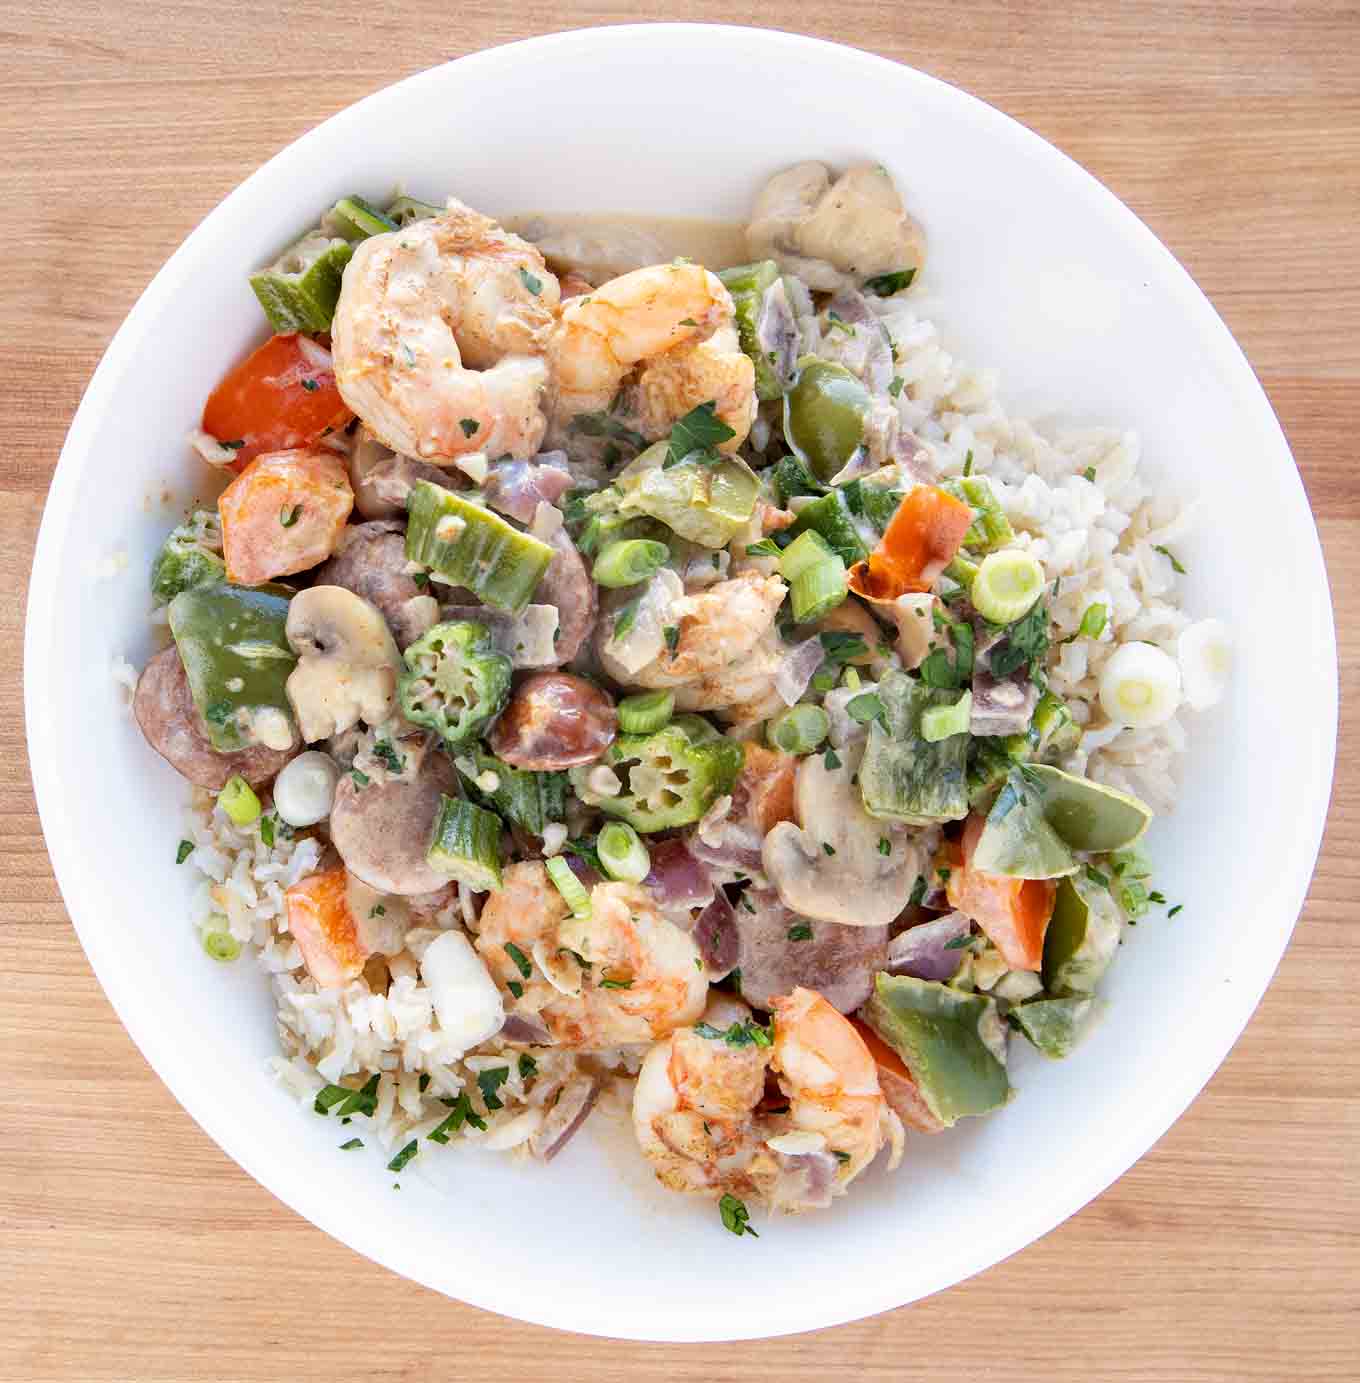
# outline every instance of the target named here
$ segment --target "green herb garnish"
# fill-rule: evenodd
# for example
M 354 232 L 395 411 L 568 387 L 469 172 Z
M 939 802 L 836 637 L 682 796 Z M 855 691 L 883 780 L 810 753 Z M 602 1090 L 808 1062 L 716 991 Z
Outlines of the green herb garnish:
M 195 848 L 194 842 L 183 838 L 179 843 L 176 854 L 176 865 L 183 864 L 188 858 Z
M 886 297 L 903 291 L 911 285 L 917 272 L 915 267 L 903 270 L 895 271 L 876 276 L 866 281 L 865 289 L 877 296 Z
M 749 1224 L 749 1213 L 743 1201 L 730 1194 L 724 1194 L 718 1203 L 723 1226 L 738 1237 L 748 1233 L 755 1238 L 760 1236 Z
M 813 934 L 811 925 L 805 922 L 801 922 L 788 929 L 787 939 L 791 941 L 804 941 L 812 938 Z
M 693 452 L 716 447 L 734 437 L 736 431 L 716 417 L 716 400 L 711 400 L 700 404 L 686 414 L 673 425 L 669 437 L 669 458 L 672 463 L 677 463 Z
M 513 942 L 505 942 L 503 949 L 515 965 L 524 979 L 530 978 L 532 971 L 531 963 L 522 950 Z

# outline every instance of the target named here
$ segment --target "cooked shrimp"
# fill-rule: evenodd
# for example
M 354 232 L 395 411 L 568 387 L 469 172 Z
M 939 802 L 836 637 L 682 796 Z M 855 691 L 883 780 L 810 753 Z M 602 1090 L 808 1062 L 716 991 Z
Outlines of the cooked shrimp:
M 648 688 L 677 687 L 713 677 L 730 668 L 740 676 L 744 661 L 773 625 L 787 588 L 782 579 L 750 570 L 679 599 L 671 607 L 671 617 L 678 624 L 679 634 L 673 655 L 668 651 L 638 671 L 629 681 Z
M 647 362 L 639 373 L 633 408 L 639 431 L 649 438 L 665 436 L 675 421 L 703 402 L 715 402 L 717 415 L 738 434 L 721 445 L 720 450 L 733 451 L 744 442 L 756 415 L 757 401 L 754 389 L 754 366 L 740 346 L 735 324 L 725 321 L 705 340 L 685 343 Z
M 522 991 L 507 1007 L 509 1012 L 539 1018 L 557 1044 L 581 1051 L 653 1041 L 696 1019 L 702 1011 L 708 986 L 697 947 L 688 934 L 662 916 L 646 889 L 626 883 L 598 883 L 591 892 L 592 916 L 584 921 L 573 917 L 540 861 L 515 864 L 505 871 L 503 887 L 490 895 L 481 915 L 477 948 L 498 984 L 513 996 L 512 982 Z
M 714 274 L 694 264 L 674 263 L 633 270 L 563 304 L 547 353 L 553 386 L 552 419 L 555 430 L 564 430 L 577 415 L 608 410 L 632 370 L 643 363 L 652 383 L 639 382 L 648 436 L 664 435 L 676 419 L 698 403 L 715 400 L 719 417 L 737 432 L 724 448 L 734 450 L 745 438 L 755 415 L 753 368 L 737 345 L 733 323 L 734 309 L 730 295 Z M 697 348 L 716 337 L 716 343 L 702 352 Z
M 790 1213 L 824 1207 L 870 1164 L 886 1139 L 893 1143 L 893 1166 L 900 1153 L 902 1127 L 883 1097 L 873 1059 L 854 1026 L 816 992 L 800 988 L 774 1002 L 774 1039 L 771 1047 L 682 1028 L 654 1046 L 644 1061 L 635 1090 L 633 1113 L 635 1135 L 662 1184 L 673 1190 L 716 1196 L 726 1193 L 755 1198 Z M 750 1011 L 723 999 L 723 1008 L 705 1015 L 711 1027 L 723 1031 Z M 783 1099 L 776 1103 L 766 1096 L 766 1070 L 775 1074 Z
M 446 213 L 361 242 L 347 266 L 332 329 L 335 376 L 342 397 L 385 445 L 401 454 L 445 462 L 472 451 L 526 458 L 536 453 L 546 425 L 539 401 L 547 377 L 543 353 L 559 298 L 559 285 L 534 247 L 468 207 L 452 200 Z
M 713 712 L 729 723 L 739 725 L 767 718 L 786 707 L 775 685 L 775 676 L 781 663 L 787 654 L 787 648 L 774 628 L 770 628 L 740 657 L 684 685 L 673 688 L 676 710 Z

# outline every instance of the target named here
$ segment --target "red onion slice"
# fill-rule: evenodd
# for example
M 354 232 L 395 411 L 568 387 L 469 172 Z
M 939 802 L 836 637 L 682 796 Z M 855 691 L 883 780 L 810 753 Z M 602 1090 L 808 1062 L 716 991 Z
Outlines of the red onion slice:
M 689 909 L 706 906 L 714 899 L 715 887 L 707 865 L 691 853 L 684 838 L 675 837 L 653 842 L 650 847 L 651 870 L 642 882 L 652 893 L 658 905 L 664 909 Z
M 825 654 L 819 637 L 814 636 L 794 646 L 777 666 L 774 678 L 774 685 L 781 698 L 787 706 L 793 706 L 800 700 L 824 658 Z
M 957 943 L 971 931 L 971 921 L 957 910 L 939 918 L 913 926 L 892 939 L 889 944 L 885 968 L 889 973 L 942 982 L 952 979 L 960 967 L 965 950 Z

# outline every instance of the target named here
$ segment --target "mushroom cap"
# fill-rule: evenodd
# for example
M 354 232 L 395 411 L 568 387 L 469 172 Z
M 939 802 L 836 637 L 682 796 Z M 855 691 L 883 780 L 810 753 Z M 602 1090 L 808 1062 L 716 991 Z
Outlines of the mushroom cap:
M 340 585 L 319 585 L 300 592 L 290 602 L 285 632 L 290 646 L 300 658 L 288 679 L 285 687 L 304 738 L 309 744 L 343 732 L 361 720 L 378 725 L 393 713 L 400 657 L 383 615 L 374 605 Z
M 846 746 L 837 769 L 827 768 L 824 756 L 814 755 L 801 760 L 796 786 L 796 809 L 799 823 L 780 822 L 767 834 L 761 851 L 764 869 L 786 907 L 808 919 L 864 927 L 887 927 L 905 907 L 922 865 L 921 853 L 902 827 L 872 818 L 865 809 L 855 780 L 863 750 L 859 745 Z M 888 841 L 889 853 L 882 853 L 880 842 Z

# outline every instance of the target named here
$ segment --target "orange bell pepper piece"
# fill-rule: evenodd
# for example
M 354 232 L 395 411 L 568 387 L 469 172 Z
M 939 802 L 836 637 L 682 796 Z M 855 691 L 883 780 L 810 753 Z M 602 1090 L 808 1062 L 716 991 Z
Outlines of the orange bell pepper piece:
M 960 861 L 951 865 L 945 891 L 950 905 L 976 922 L 1012 969 L 1038 972 L 1042 966 L 1044 936 L 1055 906 L 1056 884 L 1050 880 L 1023 880 L 976 870 L 969 864 L 984 825 L 984 817 L 974 813 L 965 823 Z
M 856 594 L 878 600 L 890 600 L 908 592 L 929 592 L 944 569 L 956 555 L 973 520 L 972 507 L 934 486 L 918 485 L 906 494 L 867 562 L 856 563 L 850 571 L 850 587 Z

